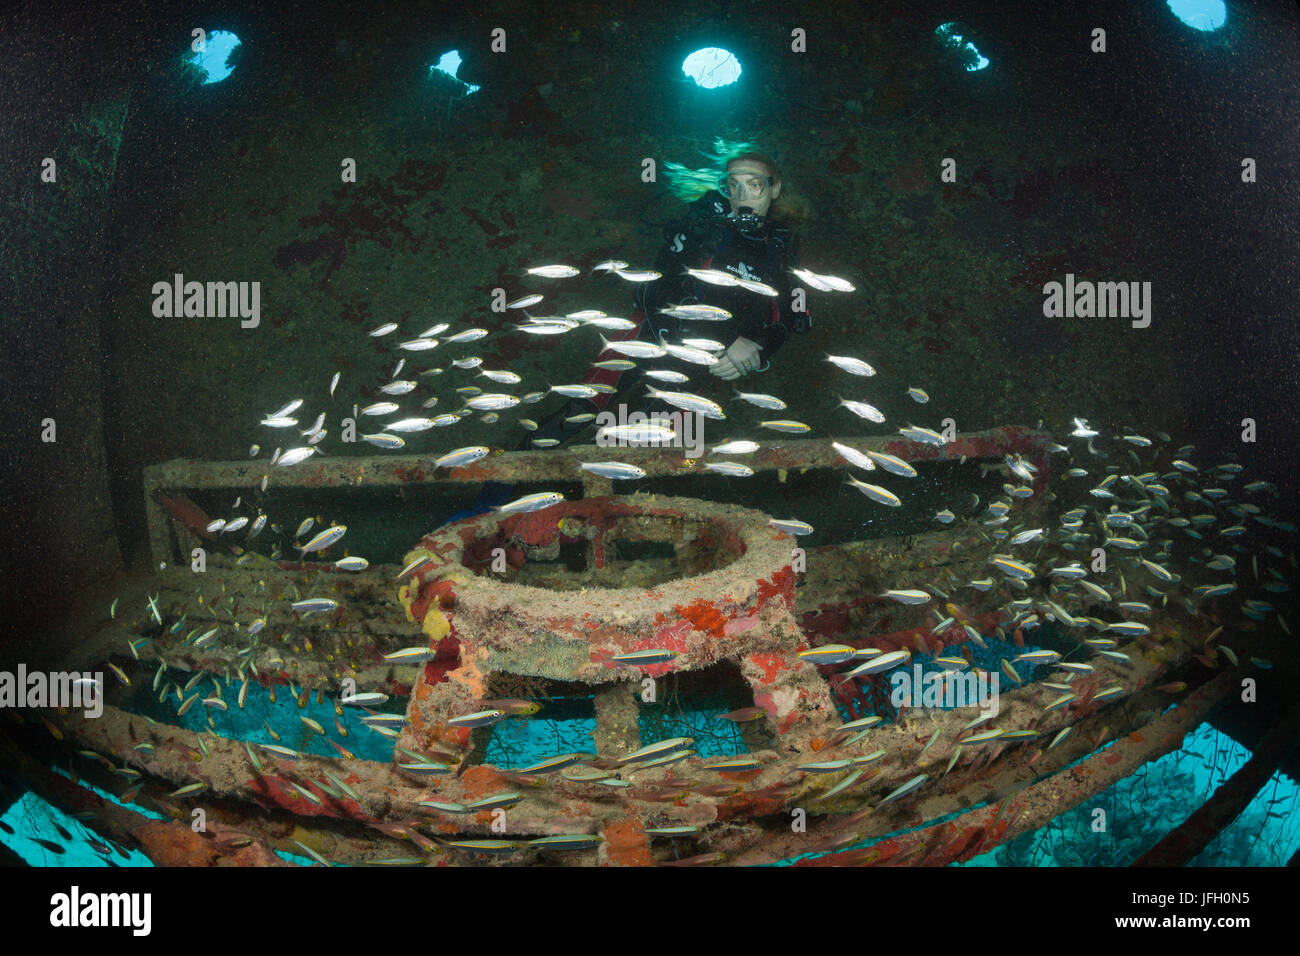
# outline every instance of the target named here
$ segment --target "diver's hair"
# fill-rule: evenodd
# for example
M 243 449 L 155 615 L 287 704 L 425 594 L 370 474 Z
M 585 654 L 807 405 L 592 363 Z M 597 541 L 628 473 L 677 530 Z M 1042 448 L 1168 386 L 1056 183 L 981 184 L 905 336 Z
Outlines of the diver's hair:
M 717 137 L 713 141 L 712 149 L 700 149 L 701 154 L 711 163 L 706 168 L 693 169 L 677 163 L 669 162 L 664 163 L 665 176 L 671 193 L 685 203 L 692 203 L 711 190 L 717 190 L 719 179 L 725 174 L 727 161 L 733 156 L 742 154 L 754 148 L 755 144 L 747 141 L 732 141 Z
M 671 193 L 688 204 L 711 190 L 717 190 L 719 179 L 724 175 L 730 163 L 741 160 L 757 162 L 767 169 L 774 181 L 783 183 L 781 195 L 773 202 L 769 211 L 770 216 L 792 226 L 808 222 L 812 219 L 811 207 L 806 198 L 790 191 L 784 180 L 779 166 L 769 154 L 757 150 L 754 143 L 746 141 L 728 141 L 719 137 L 714 140 L 712 150 L 701 150 L 702 154 L 714 164 L 704 169 L 691 169 L 680 164 L 670 162 L 663 164 Z

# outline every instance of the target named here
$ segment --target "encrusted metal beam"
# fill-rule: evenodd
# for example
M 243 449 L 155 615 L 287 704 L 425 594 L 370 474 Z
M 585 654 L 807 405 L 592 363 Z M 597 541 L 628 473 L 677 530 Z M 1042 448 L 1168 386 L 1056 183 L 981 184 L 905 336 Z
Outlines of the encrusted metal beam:
M 1174 829 L 1135 862 L 1133 866 L 1183 866 L 1188 864 L 1227 826 L 1241 814 L 1300 742 L 1300 703 L 1292 706 L 1282 721 L 1269 731 L 1244 765 L 1217 789 L 1215 793 L 1182 824 Z M 1235 671 L 1219 676 L 1221 681 L 1232 677 Z
M 271 486 L 304 488 L 385 487 L 432 483 L 525 482 L 564 481 L 582 485 L 586 497 L 609 493 L 609 480 L 575 470 L 573 461 L 608 459 L 611 449 L 586 444 L 553 451 L 502 452 L 462 468 L 434 470 L 431 455 L 397 455 L 352 457 L 316 456 L 291 467 L 270 466 L 266 461 L 214 462 L 180 459 L 144 468 L 144 494 L 153 558 L 160 563 L 176 559 L 167 534 L 168 512 L 160 497 L 178 490 L 259 488 L 265 476 Z M 845 437 L 855 448 L 887 453 L 911 462 L 998 458 L 1019 453 L 1040 469 L 1036 492 L 1046 480 L 1046 447 L 1052 440 L 1048 433 L 1017 426 L 1005 426 L 985 431 L 958 434 L 953 441 L 941 446 L 910 441 L 899 437 Z M 744 460 L 755 472 L 836 467 L 844 462 L 829 439 L 766 439 L 759 450 Z M 689 451 L 683 448 L 619 447 L 618 460 L 644 468 L 648 477 L 708 474 L 701 465 L 687 465 Z M 189 531 L 193 531 L 195 516 L 191 516 Z

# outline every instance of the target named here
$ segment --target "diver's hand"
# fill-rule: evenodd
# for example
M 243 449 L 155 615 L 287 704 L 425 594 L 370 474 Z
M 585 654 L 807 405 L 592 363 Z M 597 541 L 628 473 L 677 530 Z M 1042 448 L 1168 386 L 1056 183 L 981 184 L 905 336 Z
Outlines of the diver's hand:
M 758 369 L 761 363 L 760 356 L 760 348 L 756 343 L 740 336 L 726 351 L 715 364 L 710 367 L 712 374 L 717 375 L 725 381 L 731 381 Z

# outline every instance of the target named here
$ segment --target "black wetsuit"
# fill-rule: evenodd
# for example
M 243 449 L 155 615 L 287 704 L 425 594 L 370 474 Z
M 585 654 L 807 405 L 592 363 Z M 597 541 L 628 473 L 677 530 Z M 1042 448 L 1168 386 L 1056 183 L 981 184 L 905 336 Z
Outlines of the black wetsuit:
M 674 345 L 689 337 L 713 339 L 728 347 L 742 336 L 760 347 L 760 372 L 767 369 L 773 355 L 785 344 L 792 332 L 806 332 L 812 325 L 808 312 L 794 313 L 790 269 L 798 265 L 798 242 L 791 229 L 776 220 L 764 218 L 750 229 L 727 217 L 732 205 L 719 191 L 710 191 L 691 204 L 685 217 L 664 226 L 665 243 L 654 265 L 663 278 L 637 285 L 631 319 L 639 328 L 607 337 L 611 341 L 635 338 L 658 343 L 661 335 Z M 545 420 L 538 432 L 525 439 L 525 448 L 537 437 L 551 437 L 568 441 L 588 426 L 566 426 L 562 419 L 585 412 L 601 411 L 623 402 L 631 410 L 650 411 L 664 406 L 646 395 L 646 383 L 665 390 L 695 392 L 722 401 L 743 378 L 727 383 L 704 367 L 668 358 L 636 360 L 639 368 L 622 373 L 593 368 L 583 381 L 615 386 L 617 393 L 572 400 Z M 739 286 L 716 286 L 686 274 L 686 268 L 720 270 L 738 277 L 759 281 L 779 291 L 773 298 Z M 726 321 L 684 321 L 660 313 L 659 309 L 696 302 L 719 306 L 733 314 Z M 644 378 L 640 367 L 672 368 L 692 377 L 688 383 L 669 384 Z M 608 349 L 596 361 L 624 357 Z
M 654 332 L 663 331 L 671 342 L 687 336 L 713 338 L 730 347 L 737 337 L 745 337 L 760 347 L 762 369 L 795 331 L 806 331 L 810 326 L 808 314 L 792 311 L 790 268 L 799 266 L 797 239 L 789 228 L 773 219 L 763 219 L 756 228 L 743 231 L 728 217 L 730 202 L 718 191 L 710 191 L 691 205 L 686 217 L 665 227 L 665 243 L 654 266 L 665 278 L 638 287 L 635 303 L 647 318 L 641 338 L 654 340 Z M 687 268 L 709 268 L 765 283 L 781 293 L 776 297 L 765 296 L 738 286 L 716 286 L 684 273 Z M 660 308 L 697 301 L 728 309 L 734 316 L 725 322 L 682 321 L 658 313 Z

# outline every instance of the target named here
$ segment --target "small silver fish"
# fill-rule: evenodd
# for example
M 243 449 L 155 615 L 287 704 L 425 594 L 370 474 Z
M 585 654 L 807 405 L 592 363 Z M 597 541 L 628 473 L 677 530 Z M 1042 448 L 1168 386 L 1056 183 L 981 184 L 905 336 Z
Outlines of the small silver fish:
M 690 363 L 705 366 L 711 366 L 719 363 L 719 357 L 703 349 L 682 345 L 673 344 L 661 339 L 661 345 L 671 357 Z
M 298 545 L 299 555 L 310 554 L 314 551 L 320 551 L 325 549 L 347 533 L 347 524 L 336 524 L 319 533 L 304 545 Z
M 647 369 L 644 373 L 648 378 L 672 384 L 678 384 L 689 381 L 689 376 L 673 370 L 659 369 Z M 603 365 L 608 363 L 597 363 Z
M 424 646 L 412 646 L 384 655 L 384 661 L 394 663 L 420 663 L 432 660 L 436 657 L 436 651 Z
M 835 276 L 813 273 L 807 270 L 791 269 L 795 274 L 819 291 L 829 291 L 852 292 L 856 290 L 854 286 L 846 280 Z
M 424 351 L 436 348 L 439 344 L 439 340 L 431 338 L 417 338 L 417 339 L 400 342 L 397 348 L 407 351 Z
M 347 706 L 372 707 L 386 703 L 389 699 L 387 695 L 377 692 L 360 692 L 339 698 L 340 703 Z
M 610 479 L 637 479 L 645 477 L 646 473 L 644 469 L 634 465 L 615 461 L 608 461 L 604 462 L 579 462 L 579 469 Z
M 917 472 L 909 463 L 895 456 L 885 453 L 868 451 L 866 454 L 882 469 L 892 474 L 905 477 L 917 477 Z
M 412 417 L 388 423 L 384 426 L 387 432 L 397 432 L 404 433 L 421 432 L 436 427 L 436 423 L 433 419 L 418 417 Z
M 288 403 L 281 408 L 267 416 L 269 418 L 279 418 L 288 416 L 301 407 L 304 401 L 303 399 L 297 399 Z
M 859 481 L 850 475 L 847 482 L 855 487 L 873 501 L 892 507 L 901 507 L 902 502 L 899 498 L 887 489 L 880 486 Z
M 726 348 L 724 344 L 715 340 L 700 338 L 684 338 L 681 343 L 688 347 L 715 353 L 725 352 Z
M 601 342 L 604 350 L 612 351 L 633 358 L 658 358 L 667 354 L 667 350 L 656 344 L 634 340 L 610 341 L 601 336 Z
M 520 404 L 520 398 L 511 395 L 498 393 L 486 393 L 469 398 L 466 402 L 466 406 L 477 411 L 486 411 L 508 409 Z
M 580 270 L 568 265 L 546 265 L 527 269 L 526 274 L 549 278 L 567 278 L 576 276 L 580 274 Z
M 771 395 L 759 393 L 745 393 L 735 389 L 734 394 L 739 398 L 758 407 L 774 410 L 783 410 L 787 408 L 787 404 L 783 400 Z
M 739 463 L 726 461 L 718 462 L 705 462 L 704 467 L 709 470 L 721 474 L 733 477 L 748 477 L 754 475 L 754 470 L 748 466 Z
M 677 652 L 669 649 L 644 649 L 615 655 L 611 658 L 612 662 L 620 666 L 637 666 L 667 663 L 674 660 L 678 656 Z
M 659 310 L 660 312 L 682 320 L 691 321 L 724 321 L 732 317 L 732 313 L 722 308 L 703 304 L 683 304 Z
M 505 716 L 504 711 L 497 709 L 489 709 L 469 714 L 451 718 L 447 722 L 449 726 L 471 728 L 479 728 L 489 726 L 498 722 Z
M 928 778 L 928 774 L 920 774 L 898 787 L 881 800 L 881 804 L 887 803 L 911 793 L 921 786 Z
M 322 427 L 326 417 L 325 413 L 321 412 L 318 416 L 312 426 L 304 430 L 300 433 L 305 437 L 314 435 L 322 431 Z
M 771 420 L 759 422 L 760 427 L 770 428 L 775 431 L 794 434 L 803 434 L 811 431 L 810 426 L 801 422 L 790 420 Z
M 755 280 L 738 278 L 736 284 L 740 287 L 755 293 L 770 297 L 776 297 L 780 295 L 779 291 L 768 284 Z
M 434 460 L 434 469 L 443 467 L 450 468 L 462 467 L 480 460 L 490 454 L 490 448 L 483 446 L 466 446 L 452 451 Z
M 933 600 L 933 595 L 926 591 L 918 589 L 891 589 L 880 596 L 892 599 L 900 603 L 912 605 L 926 603 Z
M 551 321 L 553 322 L 537 322 L 514 326 L 518 330 L 533 335 L 561 335 L 573 330 L 578 325 L 565 322 Z
M 861 360 L 851 357 L 827 355 L 827 360 L 843 370 L 852 374 L 865 377 L 874 376 L 876 373 L 873 367 Z
M 908 425 L 908 427 L 899 429 L 899 433 L 913 441 L 941 446 L 947 442 L 939 433 L 926 428 Z
M 849 672 L 846 676 L 850 678 L 865 676 L 883 672 L 905 664 L 912 656 L 906 648 L 872 657 Z
M 685 272 L 695 278 L 707 283 L 725 287 L 738 285 L 738 277 L 724 271 L 712 269 L 699 269 L 687 268 Z
M 884 414 L 878 409 L 868 403 L 848 400 L 841 398 L 840 405 L 847 408 L 856 415 L 862 419 L 876 423 L 883 423 L 886 419 Z
M 814 529 L 810 524 L 796 519 L 779 519 L 773 518 L 768 521 L 768 525 L 781 532 L 792 535 L 805 535 L 813 533 Z
M 333 599 L 325 598 L 309 598 L 291 603 L 292 609 L 300 613 L 309 613 L 333 611 L 338 609 L 339 603 Z
M 503 513 L 520 513 L 536 511 L 559 503 L 565 500 L 565 496 L 557 492 L 540 492 L 519 498 L 504 505 L 494 507 L 493 510 Z
M 643 444 L 650 445 L 665 445 L 677 435 L 673 428 L 661 425 L 645 424 L 647 425 L 612 425 L 601 428 L 597 431 L 596 440 L 598 444 L 611 441 L 635 445 Z M 535 440 L 533 444 L 541 446 L 541 440 Z M 551 440 L 550 444 L 555 444 L 557 440 Z
M 699 414 L 706 418 L 714 420 L 725 420 L 726 416 L 719 404 L 711 400 L 691 393 L 658 390 L 652 386 L 647 386 L 649 395 L 654 398 L 660 399 L 686 411 Z

